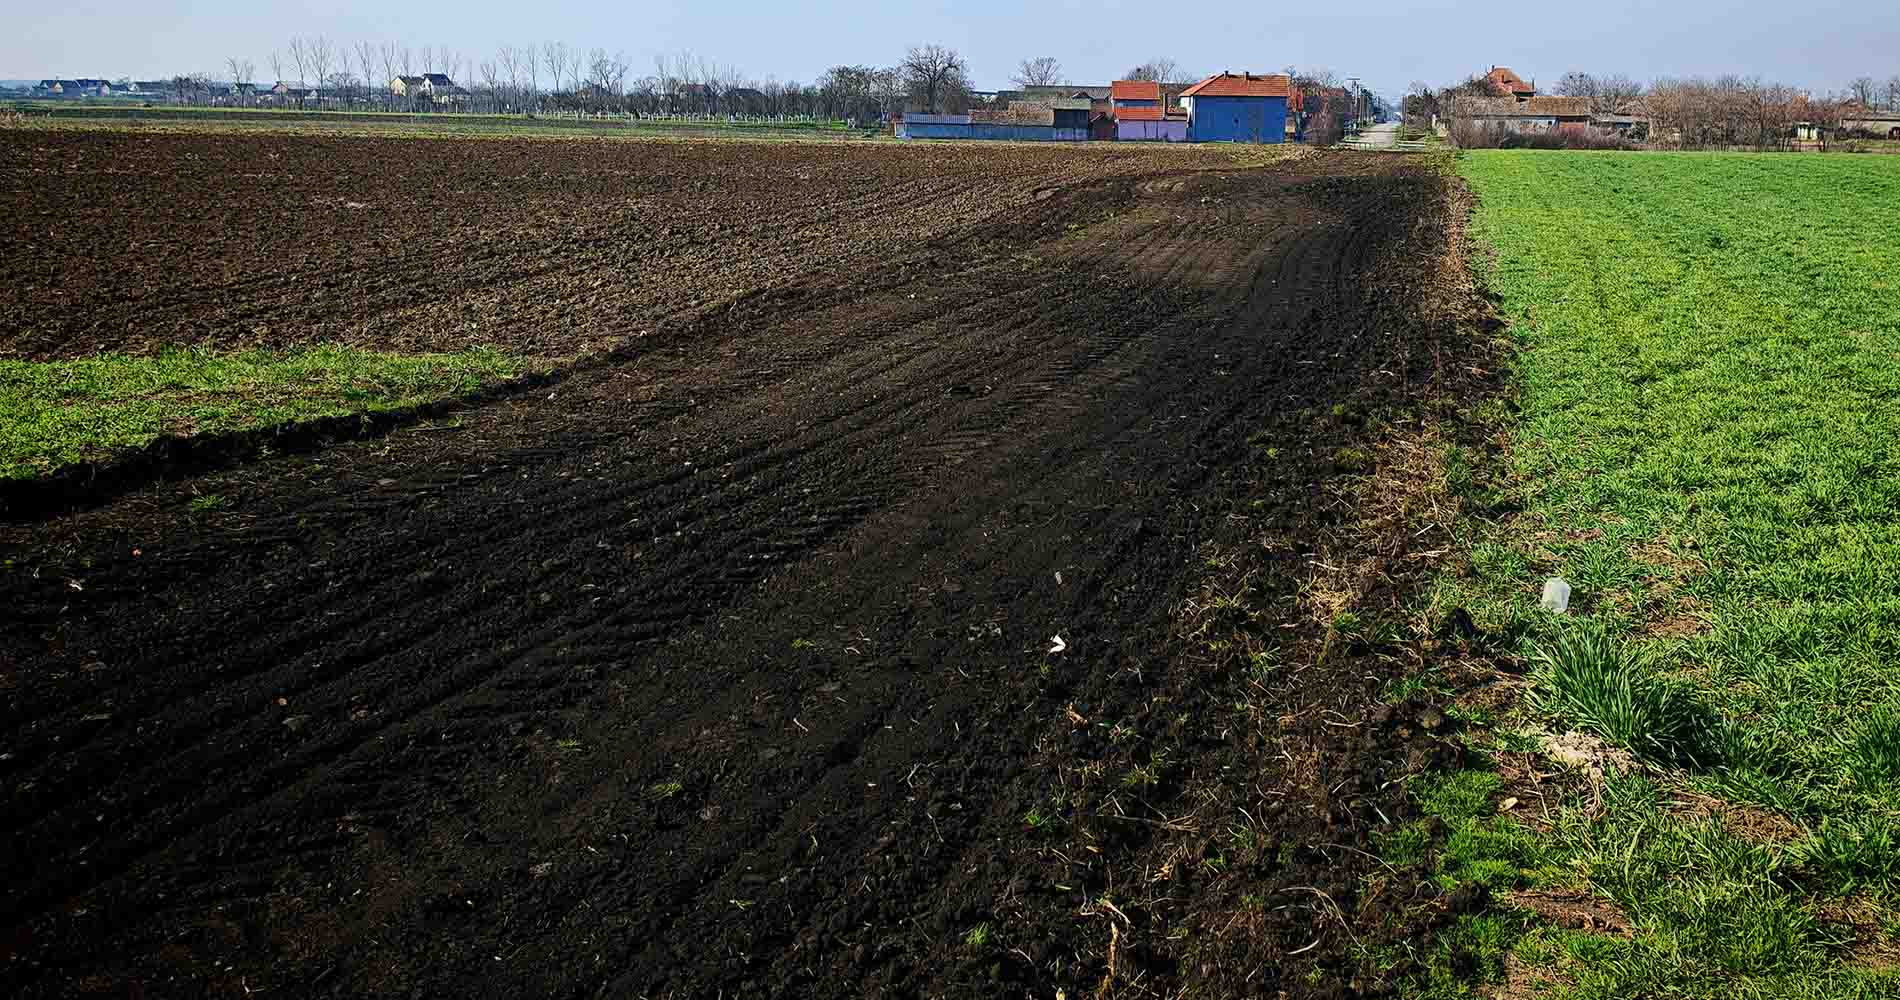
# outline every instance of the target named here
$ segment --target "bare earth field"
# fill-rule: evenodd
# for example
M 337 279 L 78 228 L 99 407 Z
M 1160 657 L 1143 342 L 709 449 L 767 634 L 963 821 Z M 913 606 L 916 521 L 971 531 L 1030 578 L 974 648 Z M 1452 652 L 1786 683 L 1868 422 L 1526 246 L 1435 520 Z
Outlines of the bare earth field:
M 1372 645 L 1328 642 L 1304 593 L 1320 551 L 1357 516 L 1337 499 L 1368 414 L 1409 409 L 1472 377 L 1469 342 L 1416 307 L 1445 250 L 1450 182 L 1418 159 L 1316 154 L 1251 168 L 1220 152 L 1158 149 L 403 140 L 4 132 L 0 353 L 44 360 L 181 343 L 227 348 L 331 341 L 405 351 L 498 344 L 526 357 L 587 358 L 538 388 L 330 447 L 142 485 L 67 513 L 0 523 L 0 788 L 0 991 L 10 995 L 839 996 L 1261 995 L 1378 992 L 1356 958 L 1400 908 L 1452 914 L 1471 902 L 1371 879 L 1370 835 L 1415 813 L 1398 778 L 1437 763 L 1441 745 L 1377 695 L 1398 669 Z M 1243 609 L 1219 627 L 1265 653 L 1251 662 L 1210 654 L 1200 595 L 1212 550 L 1265 537 Z M 1380 587 L 1400 587 L 1434 537 L 1405 531 L 1363 552 Z

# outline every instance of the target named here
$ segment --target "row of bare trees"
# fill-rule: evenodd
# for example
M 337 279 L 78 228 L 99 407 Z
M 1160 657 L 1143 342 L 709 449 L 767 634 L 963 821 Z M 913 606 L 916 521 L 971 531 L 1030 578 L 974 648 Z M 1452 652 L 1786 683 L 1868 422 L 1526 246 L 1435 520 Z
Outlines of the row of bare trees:
M 1808 124 L 1826 132 L 1838 129 L 1851 109 L 1893 106 L 1900 101 L 1900 77 L 1879 88 L 1869 76 L 1854 81 L 1844 93 L 1818 97 L 1800 88 L 1754 76 L 1666 77 L 1644 84 L 1622 74 L 1604 75 L 1574 72 L 1565 75 L 1556 86 L 1557 95 L 1585 99 L 1595 115 L 1623 115 L 1636 120 L 1624 137 L 1655 146 L 1691 149 L 1728 148 L 1774 149 L 1787 147 L 1797 140 L 1797 125 Z M 1435 118 L 1447 122 L 1457 135 L 1456 100 L 1461 97 L 1499 97 L 1484 76 L 1475 75 L 1450 87 L 1437 89 L 1415 81 L 1403 105 L 1408 122 L 1423 128 Z
M 1891 112 L 1900 112 L 1900 73 L 1887 78 L 1883 84 L 1870 76 L 1857 77 L 1849 83 L 1846 96 L 1862 107 L 1871 109 L 1882 108 Z
M 321 104 L 511 112 L 564 111 L 649 115 L 818 117 L 867 120 L 899 110 L 963 110 L 969 103 L 971 86 L 966 62 L 956 50 L 937 44 L 914 45 L 894 67 L 836 66 L 812 84 L 750 79 L 734 66 L 688 52 L 655 57 L 651 74 L 637 77 L 624 53 L 551 42 L 500 45 L 492 57 L 476 60 L 445 46 L 412 47 L 389 42 L 342 45 L 320 35 L 292 37 L 286 47 L 271 51 L 267 65 L 273 78 L 307 106 L 312 89 Z M 238 93 L 221 96 L 207 74 L 186 74 L 177 98 L 187 103 L 216 100 L 240 103 L 271 100 L 271 83 L 258 84 L 256 63 L 233 55 L 224 67 Z M 426 94 L 396 93 L 395 80 L 436 73 L 450 77 L 455 88 Z M 1024 61 L 1022 74 L 1036 84 L 1060 80 L 1060 64 L 1051 58 Z

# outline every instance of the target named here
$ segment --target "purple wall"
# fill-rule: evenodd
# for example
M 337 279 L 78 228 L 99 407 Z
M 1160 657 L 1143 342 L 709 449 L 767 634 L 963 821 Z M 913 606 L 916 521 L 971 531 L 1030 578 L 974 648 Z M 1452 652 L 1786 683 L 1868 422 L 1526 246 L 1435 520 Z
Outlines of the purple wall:
M 1144 121 L 1117 120 L 1117 141 L 1154 141 L 1183 142 L 1187 141 L 1187 124 L 1186 120 Z

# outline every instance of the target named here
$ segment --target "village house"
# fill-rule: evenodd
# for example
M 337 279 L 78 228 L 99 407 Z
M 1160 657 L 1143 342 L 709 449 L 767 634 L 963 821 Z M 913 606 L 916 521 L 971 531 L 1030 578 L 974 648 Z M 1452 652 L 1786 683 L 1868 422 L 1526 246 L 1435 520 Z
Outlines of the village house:
M 1181 100 L 1188 113 L 1188 136 L 1194 142 L 1228 142 L 1262 144 L 1279 144 L 1285 142 L 1289 100 L 1292 89 L 1290 77 L 1282 75 L 1235 74 L 1224 72 L 1205 79 L 1182 92 Z
M 1533 83 L 1528 83 L 1508 67 L 1493 66 L 1485 78 L 1493 92 L 1494 96 L 1511 98 L 1522 101 L 1535 97 L 1537 92 Z
M 399 76 L 389 81 L 389 91 L 393 96 L 420 99 L 427 98 L 443 104 L 459 89 L 448 75 L 438 73 Z
M 1517 133 L 1533 133 L 1557 131 L 1583 131 L 1589 127 L 1593 115 L 1588 98 L 1564 97 L 1531 97 L 1520 99 L 1512 97 L 1459 97 L 1454 100 L 1453 117 L 1487 129 L 1502 129 Z
M 1188 117 L 1187 112 L 1166 106 L 1164 88 L 1160 83 L 1151 81 L 1115 81 L 1111 86 L 1112 117 L 1115 123 L 1114 138 L 1120 141 L 1152 141 L 1185 142 L 1188 137 Z
M 109 81 L 98 79 L 82 78 L 78 79 L 42 79 L 34 89 L 35 96 L 72 98 L 91 96 L 107 96 L 111 93 Z

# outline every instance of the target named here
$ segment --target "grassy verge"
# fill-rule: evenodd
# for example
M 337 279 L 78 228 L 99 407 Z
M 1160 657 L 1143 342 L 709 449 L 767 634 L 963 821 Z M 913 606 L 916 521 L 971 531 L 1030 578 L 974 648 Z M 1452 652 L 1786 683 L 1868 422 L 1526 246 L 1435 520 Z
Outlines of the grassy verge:
M 1459 996 L 1477 981 L 1555 997 L 1863 997 L 1900 995 L 1900 501 L 1900 233 L 1867 205 L 1900 203 L 1900 162 L 1874 157 L 1473 152 L 1458 164 L 1480 201 L 1473 234 L 1495 252 L 1484 273 L 1514 332 L 1520 419 L 1503 433 L 1509 457 L 1499 520 L 1472 533 L 1468 574 L 1444 580 L 1433 598 L 1437 615 L 1467 608 L 1496 657 L 1529 667 L 1528 696 L 1474 719 L 1464 738 L 1492 769 L 1437 777 L 1414 789 L 1442 826 L 1442 842 L 1416 831 L 1393 845 L 1449 883 L 1481 885 L 1495 905 L 1444 935 L 1432 993 Z M 1536 591 L 1549 574 L 1576 585 L 1570 616 L 1539 612 Z
M 513 376 L 521 362 L 488 348 L 452 354 L 391 355 L 329 345 L 287 353 L 256 351 L 228 354 L 178 349 L 149 357 L 105 355 L 71 361 L 35 362 L 0 360 L 0 478 L 32 477 L 71 463 L 104 458 L 119 450 L 140 446 L 163 434 L 189 434 L 244 429 L 312 418 L 396 409 L 459 394 Z

